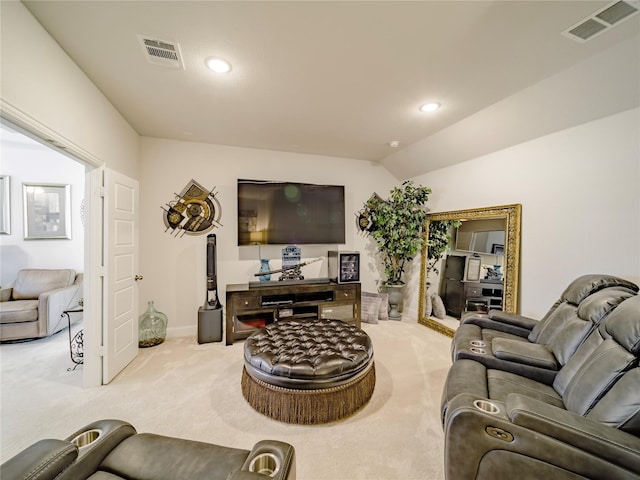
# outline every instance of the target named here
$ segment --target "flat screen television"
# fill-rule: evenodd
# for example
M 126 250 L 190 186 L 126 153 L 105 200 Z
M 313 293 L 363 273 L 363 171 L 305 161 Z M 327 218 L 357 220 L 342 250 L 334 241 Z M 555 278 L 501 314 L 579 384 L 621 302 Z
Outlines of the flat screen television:
M 345 205 L 344 186 L 258 180 L 238 179 L 237 185 L 238 213 L 238 245 L 275 244 L 279 245 L 322 244 L 345 244 Z

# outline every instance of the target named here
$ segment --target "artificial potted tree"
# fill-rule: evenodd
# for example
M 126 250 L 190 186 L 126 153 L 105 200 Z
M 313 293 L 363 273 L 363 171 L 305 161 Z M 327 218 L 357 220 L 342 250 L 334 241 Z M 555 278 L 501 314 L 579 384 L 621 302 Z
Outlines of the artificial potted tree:
M 427 277 L 432 271 L 437 274 L 440 273 L 436 267 L 446 252 L 451 249 L 452 236 L 451 233 L 452 228 L 458 228 L 461 223 L 459 220 L 443 220 L 439 221 L 429 221 L 429 233 L 427 243 L 427 254 L 426 273 Z
M 385 273 L 386 278 L 382 283 L 386 288 L 389 295 L 389 319 L 400 320 L 401 316 L 398 307 L 404 295 L 404 274 L 407 263 L 411 261 L 421 249 L 423 238 L 423 232 L 427 211 L 426 204 L 432 189 L 420 185 L 416 185 L 411 181 L 404 181 L 401 186 L 392 189 L 388 198 L 384 200 L 374 194 L 365 204 L 364 211 L 369 223 L 366 231 L 375 241 Z

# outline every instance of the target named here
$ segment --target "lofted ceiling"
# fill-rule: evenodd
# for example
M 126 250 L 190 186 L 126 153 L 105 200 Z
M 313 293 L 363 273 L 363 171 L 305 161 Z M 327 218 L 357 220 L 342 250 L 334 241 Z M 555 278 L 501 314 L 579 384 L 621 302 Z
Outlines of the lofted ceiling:
M 395 156 L 402 162 L 414 145 L 533 85 L 629 39 L 638 38 L 640 15 L 636 15 L 605 33 L 581 44 L 560 33 L 611 2 L 595 1 L 171 1 L 24 1 L 22 2 L 140 135 L 188 141 L 314 154 L 382 162 Z M 179 44 L 184 70 L 148 63 L 137 38 L 140 34 Z M 213 55 L 232 62 L 231 73 L 215 75 L 205 67 L 204 60 Z M 442 103 L 440 111 L 422 114 L 417 107 L 430 100 Z M 421 173 L 435 167 L 424 163 L 409 173 Z M 400 143 L 395 150 L 390 144 L 393 140 Z

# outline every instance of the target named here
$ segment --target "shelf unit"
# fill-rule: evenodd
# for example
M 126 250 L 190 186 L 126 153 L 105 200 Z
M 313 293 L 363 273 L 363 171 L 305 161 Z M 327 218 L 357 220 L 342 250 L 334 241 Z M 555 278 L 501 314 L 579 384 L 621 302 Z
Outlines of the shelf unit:
M 489 310 L 502 310 L 503 300 L 503 283 L 499 282 L 484 280 L 478 282 L 465 282 L 465 312 L 472 312 L 488 313 Z
M 255 331 L 275 321 L 287 318 L 333 318 L 361 327 L 361 283 L 338 284 L 331 282 L 308 283 L 264 282 L 264 285 L 230 284 L 226 285 L 226 345 L 231 345 L 237 340 L 245 339 Z

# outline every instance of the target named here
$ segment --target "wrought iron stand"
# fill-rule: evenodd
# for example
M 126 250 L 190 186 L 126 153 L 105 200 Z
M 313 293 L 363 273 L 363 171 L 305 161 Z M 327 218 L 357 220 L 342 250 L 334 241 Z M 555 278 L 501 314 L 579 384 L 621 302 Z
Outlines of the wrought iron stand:
M 78 331 L 72 339 L 70 313 L 76 313 L 83 312 L 83 305 L 79 305 L 63 311 L 62 315 L 66 315 L 68 322 L 69 345 L 70 349 L 70 357 L 75 366 L 67 368 L 67 371 L 72 371 L 76 369 L 78 365 L 83 364 L 83 329 Z

